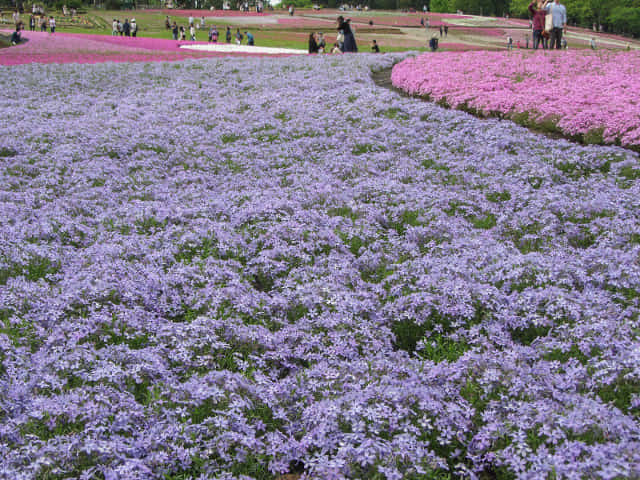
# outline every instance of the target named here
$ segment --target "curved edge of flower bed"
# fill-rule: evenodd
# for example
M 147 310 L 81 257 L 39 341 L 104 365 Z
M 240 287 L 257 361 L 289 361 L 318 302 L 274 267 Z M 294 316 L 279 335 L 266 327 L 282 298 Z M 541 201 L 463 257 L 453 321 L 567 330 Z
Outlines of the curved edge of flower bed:
M 608 141 L 604 138 L 605 126 L 595 128 L 583 133 L 570 133 L 562 129 L 558 124 L 560 117 L 552 115 L 542 116 L 538 111 L 526 111 L 522 112 L 512 111 L 507 113 L 496 110 L 484 110 L 471 106 L 468 101 L 463 102 L 456 105 L 451 104 L 446 96 L 434 100 L 430 95 L 413 92 L 399 86 L 400 82 L 394 80 L 394 73 L 396 64 L 387 70 L 388 81 L 376 81 L 379 85 L 388 87 L 401 94 L 433 103 L 444 108 L 463 111 L 479 118 L 495 118 L 511 121 L 534 132 L 557 138 L 562 138 L 585 145 L 603 145 L 616 146 L 640 153 L 640 144 L 621 144 L 620 135 L 613 141 Z M 377 76 L 380 78 L 380 71 Z

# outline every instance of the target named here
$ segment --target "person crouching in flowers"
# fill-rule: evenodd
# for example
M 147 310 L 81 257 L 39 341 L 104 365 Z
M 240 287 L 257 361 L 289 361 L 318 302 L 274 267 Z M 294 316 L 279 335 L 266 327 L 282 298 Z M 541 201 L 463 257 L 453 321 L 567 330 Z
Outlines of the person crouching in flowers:
M 21 40 L 20 28 L 21 28 L 19 23 L 15 26 L 15 31 L 12 33 L 10 41 L 11 41 L 11 45 L 17 45 Z

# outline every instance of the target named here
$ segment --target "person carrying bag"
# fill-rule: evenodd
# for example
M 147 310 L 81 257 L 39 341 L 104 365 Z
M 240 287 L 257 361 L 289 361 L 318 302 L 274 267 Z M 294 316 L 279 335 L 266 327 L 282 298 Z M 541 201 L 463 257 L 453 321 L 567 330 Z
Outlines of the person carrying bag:
M 562 40 L 563 32 L 566 28 L 567 18 L 565 6 L 560 3 L 560 0 L 555 0 L 552 2 L 548 2 L 545 8 L 547 15 L 545 19 L 545 31 L 549 31 L 548 28 L 549 22 L 551 22 L 550 36 L 551 40 L 550 48 L 560 49 L 562 48 Z

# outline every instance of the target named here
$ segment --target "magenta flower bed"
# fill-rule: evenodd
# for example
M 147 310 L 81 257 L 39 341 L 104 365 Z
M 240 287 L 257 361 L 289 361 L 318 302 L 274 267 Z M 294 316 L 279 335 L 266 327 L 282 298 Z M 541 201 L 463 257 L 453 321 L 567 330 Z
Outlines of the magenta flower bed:
M 276 22 L 280 25 L 302 27 L 316 28 L 319 27 L 335 30 L 337 29 L 337 22 L 335 19 L 333 20 L 321 18 L 311 18 L 289 17 L 284 18 L 278 18 Z
M 461 43 L 451 42 L 439 42 L 439 48 L 443 50 L 450 51 L 457 51 L 478 50 L 485 50 L 485 47 L 480 46 Z
M 497 115 L 509 117 L 525 123 L 556 129 L 567 135 L 580 137 L 588 142 L 620 143 L 625 146 L 640 147 L 640 80 L 637 74 L 640 69 L 640 55 L 636 52 L 574 51 L 548 53 L 528 51 L 508 52 L 466 52 L 461 54 L 445 53 L 437 55 L 427 54 L 405 60 L 394 67 L 392 75 L 393 85 L 411 94 L 425 96 L 435 101 L 445 101 L 450 107 L 472 110 L 484 115 Z
M 17 46 L 0 50 L 0 65 L 17 65 L 33 63 L 89 63 L 116 62 L 161 61 L 171 61 L 214 56 L 229 56 L 229 53 L 207 52 L 180 49 L 180 44 L 194 44 L 207 42 L 178 42 L 173 40 L 149 38 L 114 37 L 110 36 L 60 33 L 53 34 L 37 32 L 23 32 L 23 36 L 27 41 Z M 256 54 L 239 54 L 252 56 Z
M 241 12 L 237 10 L 184 10 L 162 9 L 150 9 L 144 11 L 150 13 L 161 13 L 172 16 L 201 18 L 202 16 L 209 17 L 250 16 L 264 16 L 271 15 L 271 12 L 256 13 L 255 11 L 251 12 Z

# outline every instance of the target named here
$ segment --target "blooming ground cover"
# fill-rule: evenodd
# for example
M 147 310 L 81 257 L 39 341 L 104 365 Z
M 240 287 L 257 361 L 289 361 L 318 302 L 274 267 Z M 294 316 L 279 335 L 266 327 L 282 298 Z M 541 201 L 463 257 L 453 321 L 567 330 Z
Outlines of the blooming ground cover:
M 633 478 L 640 475 L 639 194 L 640 161 L 636 153 L 615 147 L 583 146 L 537 136 L 510 122 L 479 119 L 375 87 L 369 71 L 391 66 L 391 55 L 345 55 L 262 59 L 203 59 L 172 63 L 20 66 L 0 69 L 2 83 L 13 95 L 1 99 L 0 156 L 0 470 L 2 478 L 209 479 L 271 479 L 287 471 L 315 479 L 580 478 Z
M 506 116 L 524 124 L 542 127 L 580 138 L 588 143 L 617 143 L 640 150 L 640 57 L 639 52 L 623 52 L 601 51 L 596 52 L 574 51 L 543 53 L 539 52 L 469 52 L 462 54 L 424 55 L 406 60 L 394 67 L 392 75 L 393 85 L 410 93 L 428 97 L 434 101 L 443 102 L 455 108 L 469 109 L 482 114 Z
M 259 17 L 271 15 L 275 13 L 271 11 L 265 11 L 261 13 L 254 12 L 241 12 L 237 10 L 210 10 L 194 9 L 190 10 L 186 9 L 146 9 L 145 12 L 150 13 L 160 13 L 174 17 L 174 16 L 185 17 L 193 17 L 194 19 L 198 19 L 202 16 L 209 17 Z

